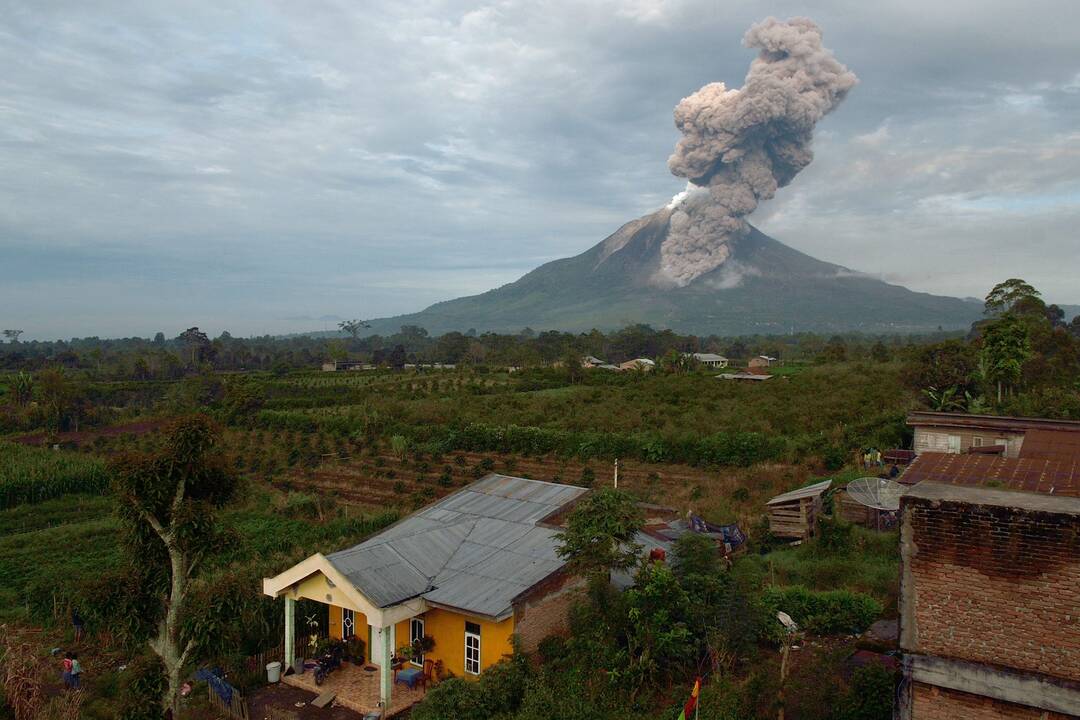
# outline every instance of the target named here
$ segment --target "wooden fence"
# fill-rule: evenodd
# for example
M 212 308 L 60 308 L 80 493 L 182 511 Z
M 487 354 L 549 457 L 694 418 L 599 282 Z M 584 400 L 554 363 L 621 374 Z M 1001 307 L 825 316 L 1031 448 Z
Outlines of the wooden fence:
M 216 693 L 212 687 L 208 685 L 209 701 L 211 708 L 221 715 L 234 720 L 250 720 L 248 703 L 239 690 L 234 690 L 231 698 L 231 702 L 227 703 Z

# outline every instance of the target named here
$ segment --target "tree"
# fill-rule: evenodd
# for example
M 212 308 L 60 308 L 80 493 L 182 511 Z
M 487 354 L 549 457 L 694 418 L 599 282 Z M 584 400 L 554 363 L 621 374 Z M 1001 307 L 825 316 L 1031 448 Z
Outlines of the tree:
M 153 344 L 159 346 L 164 346 L 166 341 L 164 333 L 159 331 L 155 335 L 153 340 Z
M 8 338 L 11 344 L 16 344 L 20 341 L 18 339 L 20 335 L 24 333 L 24 331 L 20 329 L 6 329 L 2 331 L 4 336 Z
M 847 358 L 847 344 L 843 337 L 835 335 L 830 338 L 819 358 L 824 362 L 844 362 Z
M 147 643 L 164 665 L 167 687 L 161 702 L 178 719 L 181 679 L 196 643 L 196 638 L 185 636 L 183 629 L 184 611 L 195 571 L 219 543 L 215 525 L 215 512 L 232 498 L 237 488 L 236 478 L 228 471 L 223 456 L 215 450 L 220 433 L 206 416 L 197 415 L 182 420 L 173 426 L 162 450 L 153 454 L 127 456 L 114 465 L 113 482 L 128 560 L 141 582 L 131 584 L 157 601 L 136 604 L 147 617 L 141 619 L 154 629 Z
M 79 419 L 85 409 L 85 397 L 82 387 L 60 369 L 45 369 L 38 374 L 36 381 L 39 390 L 40 406 L 45 415 L 48 426 L 57 431 L 63 431 L 73 427 L 77 431 Z
M 582 360 L 579 354 L 572 350 L 564 356 L 563 362 L 569 380 L 571 384 L 577 383 L 583 377 L 583 371 Z
M 1076 315 L 1071 321 L 1068 326 L 1068 330 L 1071 335 L 1079 339 L 1080 339 L 1080 315 Z
M 1016 316 L 1006 315 L 997 321 L 987 326 L 983 334 L 981 358 L 984 374 L 989 381 L 996 383 L 998 403 L 1002 401 L 1003 387 L 1013 387 L 1020 379 L 1023 366 L 1032 356 L 1031 342 L 1027 325 Z
M 1017 302 L 1025 298 L 1039 298 L 1041 293 L 1023 279 L 1012 278 L 994 286 L 985 298 L 984 307 L 986 315 L 998 315 L 1010 311 Z
M 395 369 L 400 369 L 404 367 L 407 358 L 405 349 L 403 345 L 399 344 L 393 348 L 388 357 L 388 364 Z
M 879 339 L 871 348 L 870 353 L 871 358 L 876 362 L 888 362 L 890 355 L 888 350 L 884 343 Z
M 641 512 L 633 499 L 624 492 L 611 488 L 602 488 L 591 493 L 573 509 L 568 519 L 566 530 L 557 535 L 558 546 L 557 552 L 567 563 L 572 572 L 580 573 L 590 577 L 608 573 L 613 570 L 626 570 L 636 564 L 641 547 L 634 540 L 634 536 L 641 528 L 643 520 Z
M 198 327 L 191 327 L 179 335 L 178 340 L 190 351 L 190 361 L 192 366 L 196 365 L 206 348 L 210 347 L 210 341 L 206 333 L 200 331 Z
M 26 405 L 32 400 L 34 383 L 33 378 L 30 374 L 23 372 L 19 372 L 11 381 L 10 388 L 14 401 L 16 405 Z
M 349 334 L 354 340 L 358 339 L 359 334 L 362 329 L 370 328 L 370 325 L 363 321 L 358 319 L 339 321 L 338 326 L 341 331 Z

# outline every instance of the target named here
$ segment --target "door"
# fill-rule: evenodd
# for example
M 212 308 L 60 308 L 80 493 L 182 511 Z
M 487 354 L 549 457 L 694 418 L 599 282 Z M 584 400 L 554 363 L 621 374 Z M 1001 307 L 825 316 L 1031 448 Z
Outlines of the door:
M 464 669 L 467 674 L 480 675 L 481 642 L 480 627 L 477 623 L 465 622 L 465 660 Z
M 423 618 L 415 617 L 410 620 L 410 643 L 412 644 L 424 637 L 425 633 L 425 626 Z M 411 663 L 420 667 L 423 667 L 425 655 L 421 654 L 411 659 Z
M 355 615 L 353 610 L 344 608 L 342 610 L 341 633 L 342 640 L 347 640 L 355 635 Z
M 961 437 L 958 435 L 948 435 L 948 453 L 953 454 L 959 454 L 961 451 Z

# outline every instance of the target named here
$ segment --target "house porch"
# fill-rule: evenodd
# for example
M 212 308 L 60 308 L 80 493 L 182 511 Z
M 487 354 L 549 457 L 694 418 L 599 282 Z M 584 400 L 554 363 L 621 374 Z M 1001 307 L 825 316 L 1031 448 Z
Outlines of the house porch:
M 316 685 L 313 671 L 283 675 L 282 682 L 317 694 L 328 691 L 336 692 L 336 703 L 362 714 L 377 714 L 381 711 L 380 690 L 380 666 L 370 663 L 359 665 L 351 663 L 342 663 L 341 667 L 329 673 L 321 686 Z M 408 709 L 424 697 L 426 691 L 420 686 L 410 690 L 407 685 L 398 684 L 394 687 L 390 705 L 383 717 L 388 718 Z

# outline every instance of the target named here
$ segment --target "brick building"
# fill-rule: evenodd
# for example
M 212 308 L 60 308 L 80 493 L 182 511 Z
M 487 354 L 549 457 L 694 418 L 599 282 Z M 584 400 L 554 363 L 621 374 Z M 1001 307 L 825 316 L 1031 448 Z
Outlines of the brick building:
M 900 644 L 905 657 L 898 716 L 901 720 L 1056 719 L 1080 716 L 1080 501 L 1073 485 L 1065 487 L 1065 496 L 923 481 L 901 498 L 901 603 Z

